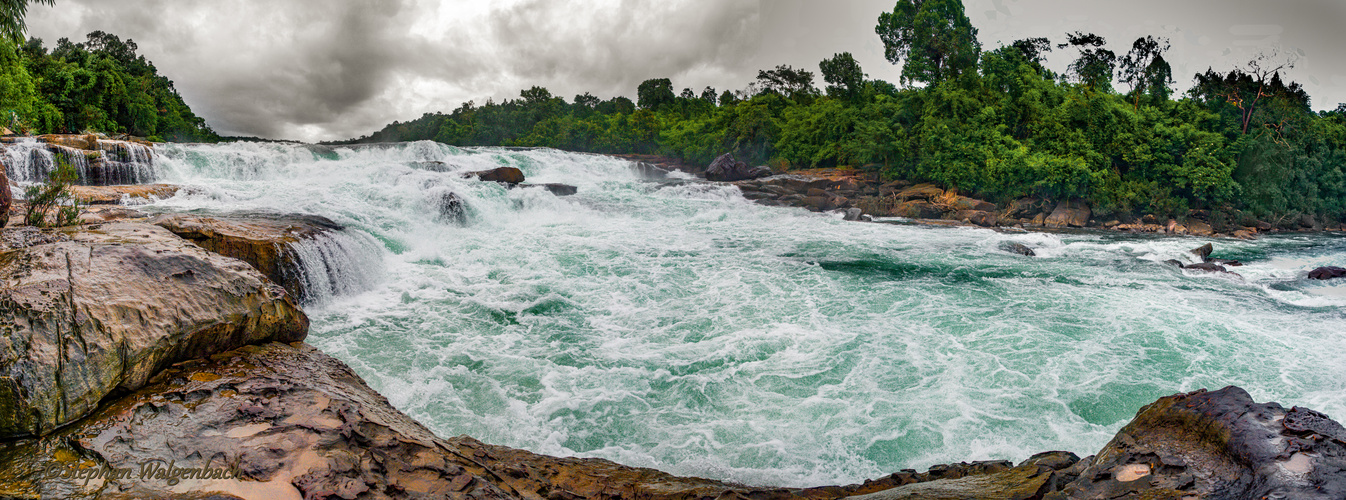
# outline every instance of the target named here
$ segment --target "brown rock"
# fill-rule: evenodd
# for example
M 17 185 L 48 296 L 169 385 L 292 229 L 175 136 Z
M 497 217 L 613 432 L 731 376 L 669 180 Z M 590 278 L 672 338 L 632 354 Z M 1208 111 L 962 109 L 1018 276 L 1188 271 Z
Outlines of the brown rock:
M 117 390 L 133 390 L 143 386 L 152 375 L 174 362 L 205 356 L 255 342 L 303 339 L 309 322 L 286 293 L 243 262 L 205 251 L 156 226 L 131 223 L 113 223 L 86 230 L 57 231 L 20 228 L 7 229 L 0 271 L 7 279 L 0 293 L 0 328 L 7 332 L 0 354 L 0 437 L 46 434 L 91 412 L 104 397 Z
M 483 171 L 470 172 L 463 175 L 466 177 L 474 177 L 480 180 L 498 182 L 512 185 L 521 183 L 525 181 L 524 175 L 520 169 L 513 167 L 499 167 L 499 168 Z
M 99 149 L 98 140 L 98 136 L 91 134 L 80 135 L 62 134 L 49 134 L 45 135 L 40 135 L 35 138 L 40 142 L 84 150 L 95 151 Z
M 125 199 L 136 199 L 148 201 L 170 198 L 183 188 L 179 186 L 166 184 L 151 184 L 147 185 L 86 186 L 71 186 L 71 191 L 74 196 L 85 204 L 93 205 L 104 204 L 122 204 Z
M 988 227 L 995 227 L 997 224 L 997 217 L 995 213 L 985 211 L 973 210 L 966 210 L 958 213 L 957 219 L 962 220 L 966 220 L 979 226 Z
M 249 263 L 272 281 L 279 284 L 297 298 L 306 299 L 308 295 L 300 267 L 299 257 L 291 245 L 326 232 L 339 230 L 343 227 L 326 218 L 312 215 L 269 215 L 210 217 L 182 214 L 167 214 L 152 218 L 148 222 L 166 229 L 208 250 Z
M 902 200 L 930 200 L 944 195 L 945 191 L 930 184 L 920 184 L 902 190 L 896 194 L 896 197 Z
M 1085 227 L 1088 223 L 1091 212 L 1090 208 L 1087 203 L 1082 200 L 1067 200 L 1059 204 L 1045 220 L 1045 225 L 1049 227 Z
M 1084 468 L 1078 478 L 1047 498 L 1096 499 L 1131 498 L 1201 498 L 1224 499 L 1283 498 L 1346 498 L 1346 429 L 1323 414 L 1297 407 L 1288 410 L 1275 403 L 1255 404 L 1247 392 L 1234 386 L 1217 391 L 1201 391 L 1165 397 L 1141 409 L 1133 420 Z
M 941 217 L 943 214 L 943 210 L 926 200 L 914 200 L 898 204 L 892 211 L 892 215 L 902 217 L 922 219 L 932 219 Z
M 1214 231 L 1210 225 L 1202 221 L 1193 219 L 1189 219 L 1186 224 L 1188 234 L 1199 236 L 1210 236 L 1214 234 Z

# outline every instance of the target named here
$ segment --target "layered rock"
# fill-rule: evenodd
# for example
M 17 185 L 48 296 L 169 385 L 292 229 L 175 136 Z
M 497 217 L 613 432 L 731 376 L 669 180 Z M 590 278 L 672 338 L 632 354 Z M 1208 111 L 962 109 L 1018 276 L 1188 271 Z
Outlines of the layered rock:
M 287 293 L 243 262 L 206 251 L 161 228 L 147 224 L 113 223 L 78 231 L 42 231 L 32 228 L 6 229 L 0 256 L 0 273 L 8 278 L 0 292 L 0 328 L 6 332 L 0 346 L 0 437 L 46 434 L 91 412 L 108 394 L 141 388 L 151 376 L 172 363 L 259 342 L 301 340 L 306 334 L 308 321 Z
M 71 186 L 70 191 L 75 198 L 86 204 L 91 205 L 125 204 L 129 200 L 140 202 L 150 202 L 174 197 L 183 188 L 179 186 L 166 184 L 150 184 L 146 185 L 83 186 Z
M 707 168 L 705 172 L 706 179 L 712 181 L 723 181 L 728 182 L 753 179 L 770 176 L 771 172 L 769 168 L 764 166 L 750 167 L 745 163 L 736 159 L 731 153 L 727 153 L 715 159 Z
M 295 243 L 328 232 L 343 229 L 340 225 L 321 216 L 305 215 L 248 214 L 214 217 L 179 214 L 168 214 L 152 218 L 148 222 L 166 229 L 208 250 L 247 262 L 293 295 L 302 299 L 308 295 L 299 259 L 291 247 Z
M 1346 498 L 1346 429 L 1323 414 L 1301 407 L 1286 409 L 1275 403 L 1256 404 L 1246 391 L 1234 386 L 1216 391 L 1201 391 L 1165 397 L 1141 409 L 1133 420 L 1081 471 L 1079 478 L 1046 498 L 1092 499 L 1157 498 L 1250 499 L 1254 498 L 1331 499 Z

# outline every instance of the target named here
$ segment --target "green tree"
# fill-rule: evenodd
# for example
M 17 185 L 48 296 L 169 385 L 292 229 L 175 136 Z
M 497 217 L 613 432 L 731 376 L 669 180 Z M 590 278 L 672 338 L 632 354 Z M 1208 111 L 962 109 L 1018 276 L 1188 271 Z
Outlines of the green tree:
M 827 95 L 853 102 L 858 101 L 864 90 L 864 83 L 866 76 L 860 65 L 849 52 L 836 54 L 831 58 L 822 60 L 819 64 L 824 81 L 828 83 Z
M 759 70 L 755 85 L 761 90 L 755 94 L 771 93 L 785 97 L 800 103 L 806 103 L 812 100 L 817 94 L 817 90 L 813 85 L 814 73 L 803 69 L 795 69 L 788 65 L 779 65 L 771 70 Z
M 674 103 L 676 97 L 670 80 L 666 78 L 652 79 L 646 80 L 640 84 L 637 90 L 637 103 L 639 108 L 656 111 L 662 109 L 663 107 Z
M 25 19 L 29 2 L 48 5 L 54 5 L 54 0 L 0 0 L 0 36 L 13 43 L 21 43 L 26 29 Z
M 1069 71 L 1075 75 L 1079 81 L 1088 88 L 1103 92 L 1110 92 L 1112 77 L 1116 64 L 1116 54 L 1110 50 L 1102 47 L 1107 44 L 1105 38 L 1091 33 L 1087 34 L 1077 31 L 1073 33 L 1067 33 L 1068 43 L 1059 44 L 1057 48 L 1076 47 L 1080 53 L 1080 57 L 1069 66 Z
M 1120 81 L 1129 84 L 1132 88 L 1131 93 L 1135 107 L 1139 107 L 1141 95 L 1149 94 L 1158 103 L 1167 100 L 1170 92 L 1168 87 L 1173 83 L 1170 66 L 1162 56 L 1171 47 L 1170 42 L 1165 38 L 1156 39 L 1152 35 L 1136 39 L 1131 50 L 1120 62 Z
M 891 13 L 881 13 L 875 30 L 885 45 L 885 57 L 894 64 L 904 63 L 901 77 L 904 83 L 915 81 L 932 84 L 975 70 L 982 46 L 977 39 L 978 30 L 971 25 L 960 0 L 899 0 Z

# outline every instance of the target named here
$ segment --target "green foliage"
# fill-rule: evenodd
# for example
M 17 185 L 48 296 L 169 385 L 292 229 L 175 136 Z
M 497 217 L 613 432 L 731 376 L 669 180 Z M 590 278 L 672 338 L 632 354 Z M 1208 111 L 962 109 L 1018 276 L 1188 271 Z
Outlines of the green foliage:
M 169 80 L 158 74 L 153 64 L 135 53 L 138 48 L 135 43 L 101 31 L 89 33 L 86 43 L 76 44 L 62 38 L 50 54 L 39 39 L 32 39 L 20 47 L 0 39 L 0 104 L 12 130 L 36 133 L 73 133 L 94 132 L 117 133 L 177 141 L 214 141 L 219 137 L 187 106 Z
M 820 68 L 825 82 L 829 84 L 826 90 L 829 96 L 854 102 L 860 99 L 864 91 L 864 84 L 866 76 L 860 65 L 849 52 L 836 54 L 831 58 L 820 61 Z
M 0 0 L 0 37 L 6 42 L 20 42 L 26 29 L 24 19 L 26 15 L 28 3 L 54 5 L 54 0 Z
M 668 105 L 673 103 L 676 99 L 671 81 L 665 77 L 661 79 L 652 79 L 642 82 L 637 89 L 637 98 L 638 108 L 657 111 Z
M 881 13 L 875 30 L 884 44 L 886 58 L 894 64 L 905 61 L 902 73 L 903 82 L 920 82 L 932 84 L 967 73 L 975 72 L 981 48 L 977 36 L 978 30 L 971 25 L 960 0 L 899 0 L 891 13 Z
M 30 186 L 25 190 L 27 205 L 25 216 L 25 224 L 37 227 L 65 227 L 79 224 L 82 205 L 73 195 L 70 188 L 78 179 L 78 174 L 70 163 L 60 157 L 56 168 L 51 172 L 47 183 Z

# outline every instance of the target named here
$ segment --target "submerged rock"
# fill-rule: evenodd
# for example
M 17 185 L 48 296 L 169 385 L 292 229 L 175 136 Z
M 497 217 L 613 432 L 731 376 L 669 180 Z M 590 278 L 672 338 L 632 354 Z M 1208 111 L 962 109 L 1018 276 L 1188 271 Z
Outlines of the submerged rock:
M 1181 498 L 1226 499 L 1280 498 L 1293 499 L 1346 499 L 1346 429 L 1323 414 L 1297 406 L 1288 410 L 1275 403 L 1256 404 L 1245 390 L 1232 386 L 1216 391 L 1201 391 L 1165 397 L 1143 408 L 1064 490 L 1046 495 L 1047 499 Z
M 1194 254 L 1204 262 L 1210 261 L 1209 257 L 1213 251 L 1213 246 L 1210 242 L 1200 247 L 1190 250 L 1190 253 Z
M 1309 272 L 1307 276 L 1311 279 L 1320 280 L 1324 280 L 1336 278 L 1346 277 L 1346 269 L 1340 267 L 1330 266 L 1326 266 L 1315 269 Z
M 1000 245 L 1001 249 L 1008 252 L 1031 257 L 1036 255 L 1035 251 L 1029 247 L 1020 243 L 1012 242 L 1005 242 Z
M 321 216 L 293 214 L 249 214 L 211 217 L 183 214 L 168 214 L 152 218 L 148 222 L 166 229 L 210 251 L 245 261 L 298 298 L 303 299 L 308 295 L 298 256 L 293 250 L 292 244 L 328 232 L 340 230 L 342 226 Z
M 768 167 L 762 166 L 749 168 L 746 163 L 736 160 L 731 153 L 727 153 L 715 159 L 705 171 L 706 179 L 712 181 L 728 181 L 726 182 L 745 180 L 771 176 L 773 174 Z
M 438 212 L 438 220 L 448 222 L 459 225 L 464 225 L 468 223 L 470 218 L 468 209 L 465 201 L 456 193 L 449 191 L 445 191 L 437 196 L 434 200 L 434 205 Z
M 466 177 L 473 177 L 483 181 L 490 181 L 502 183 L 510 185 L 516 185 L 525 181 L 525 177 L 523 173 L 520 169 L 513 167 L 501 167 L 483 171 L 469 172 L 463 175 Z
M 519 187 L 541 187 L 557 196 L 568 196 L 578 194 L 578 188 L 575 186 L 558 183 L 545 183 L 543 184 L 520 184 Z
M 167 365 L 257 342 L 303 340 L 309 322 L 287 293 L 243 262 L 211 253 L 157 226 L 132 223 L 112 223 L 81 231 L 40 231 L 31 228 L 9 229 L 0 258 L 0 273 L 8 278 L 0 292 L 0 326 L 6 333 L 0 353 L 0 437 L 44 435 L 93 411 L 101 400 L 115 391 L 136 390 Z

